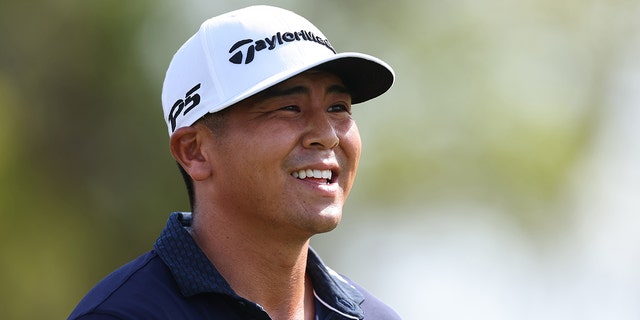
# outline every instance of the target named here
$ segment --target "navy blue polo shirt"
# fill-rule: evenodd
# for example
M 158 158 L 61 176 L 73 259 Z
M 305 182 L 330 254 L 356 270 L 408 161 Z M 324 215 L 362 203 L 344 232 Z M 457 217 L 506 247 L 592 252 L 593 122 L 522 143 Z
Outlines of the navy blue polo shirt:
M 68 319 L 271 319 L 262 307 L 237 295 L 197 245 L 187 230 L 190 224 L 190 214 L 174 213 L 169 217 L 167 225 L 155 243 L 153 249 L 113 272 L 96 285 L 81 301 Z M 337 319 L 401 319 L 393 310 L 356 284 L 327 267 L 314 251 L 310 248 L 307 263 L 307 270 L 314 287 L 316 319 L 320 320 Z

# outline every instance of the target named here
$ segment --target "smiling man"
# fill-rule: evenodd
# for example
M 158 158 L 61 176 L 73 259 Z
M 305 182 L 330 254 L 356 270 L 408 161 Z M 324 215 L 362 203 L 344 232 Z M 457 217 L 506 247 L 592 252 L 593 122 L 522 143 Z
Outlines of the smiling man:
M 209 19 L 176 53 L 166 74 L 162 96 L 164 113 L 170 137 L 170 149 L 185 179 L 193 213 L 173 213 L 152 250 L 114 272 L 92 289 L 71 314 L 70 319 L 399 319 L 394 311 L 361 287 L 327 267 L 309 246 L 310 237 L 333 230 L 341 219 L 343 206 L 353 185 L 361 151 L 360 135 L 352 115 L 352 105 L 372 99 L 388 90 L 395 79 L 392 69 L 379 59 L 361 53 L 337 53 L 323 34 L 307 20 L 289 11 L 267 6 L 253 6 Z

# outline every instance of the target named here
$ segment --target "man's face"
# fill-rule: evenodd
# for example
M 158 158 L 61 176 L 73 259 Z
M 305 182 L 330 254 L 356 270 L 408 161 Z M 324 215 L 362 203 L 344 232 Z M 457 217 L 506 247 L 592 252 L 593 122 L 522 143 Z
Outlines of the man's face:
M 361 151 L 361 141 L 357 127 L 351 115 L 351 98 L 341 80 L 333 74 L 316 71 L 309 71 L 292 78 L 230 108 L 224 121 L 224 127 L 218 135 L 212 135 L 213 142 L 211 147 L 215 184 L 210 201 L 216 201 L 216 206 L 244 222 L 260 228 L 308 236 L 332 230 L 340 221 L 343 205 L 353 184 Z

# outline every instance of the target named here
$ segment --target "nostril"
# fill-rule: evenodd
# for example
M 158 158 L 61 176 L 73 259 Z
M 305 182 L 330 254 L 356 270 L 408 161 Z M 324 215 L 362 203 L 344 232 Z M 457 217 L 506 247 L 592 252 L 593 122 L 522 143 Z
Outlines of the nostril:
M 332 149 L 338 146 L 340 140 L 338 134 L 336 130 L 329 120 L 324 120 L 323 124 L 318 121 L 318 123 L 313 125 L 306 134 L 304 141 L 304 145 L 309 148 L 328 149 Z

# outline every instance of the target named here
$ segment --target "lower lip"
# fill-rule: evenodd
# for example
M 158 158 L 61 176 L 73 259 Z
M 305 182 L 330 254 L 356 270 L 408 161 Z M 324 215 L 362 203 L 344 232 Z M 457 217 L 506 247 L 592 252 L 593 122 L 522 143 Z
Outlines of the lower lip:
M 339 190 L 339 185 L 334 182 L 330 183 L 326 183 L 326 179 L 302 179 L 294 178 L 296 181 L 304 183 L 305 186 L 312 187 L 317 192 L 321 192 L 327 195 L 331 195 L 332 196 L 336 194 Z

